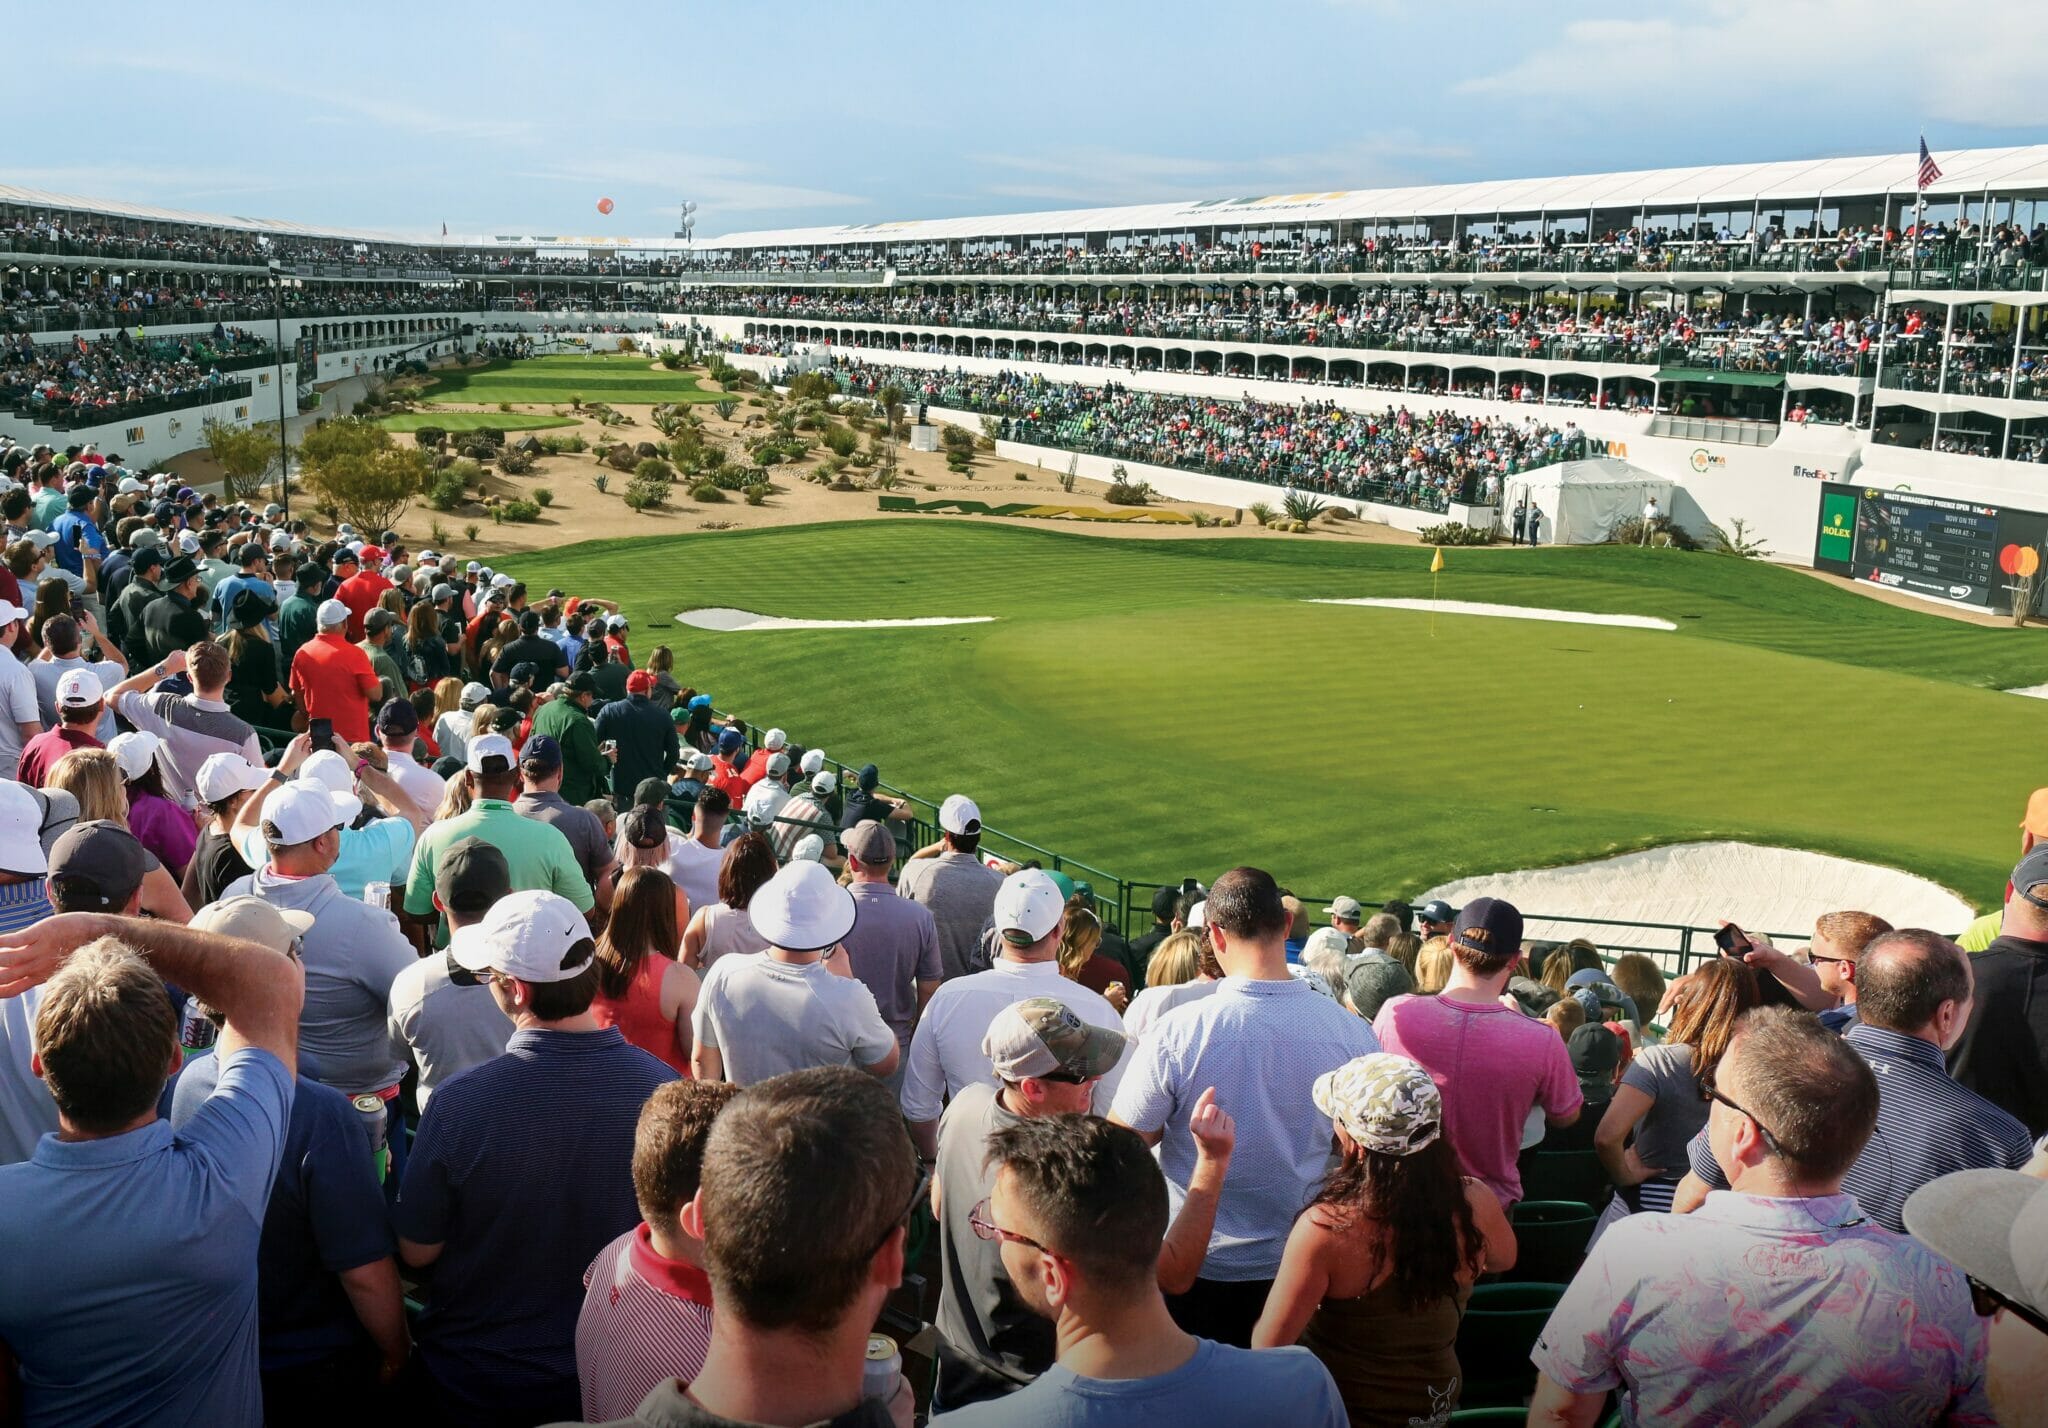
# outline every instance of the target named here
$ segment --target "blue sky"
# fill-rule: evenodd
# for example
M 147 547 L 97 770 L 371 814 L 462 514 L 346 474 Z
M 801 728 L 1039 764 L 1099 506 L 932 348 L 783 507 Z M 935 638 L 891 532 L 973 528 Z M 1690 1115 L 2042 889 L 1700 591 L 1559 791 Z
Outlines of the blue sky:
M 11 7 L 12 29 L 52 87 L 15 107 L 2 181 L 68 193 L 401 232 L 668 233 L 681 197 L 699 202 L 698 236 L 758 228 L 1911 149 L 1922 127 L 1935 149 L 2048 142 L 2037 86 L 2048 52 L 2037 1 L 1697 0 L 1683 8 L 1597 3 L 1558 6 L 1339 0 L 885 4 L 445 3 L 74 7 L 29 0 Z M 609 220 L 593 210 L 601 194 L 617 202 Z

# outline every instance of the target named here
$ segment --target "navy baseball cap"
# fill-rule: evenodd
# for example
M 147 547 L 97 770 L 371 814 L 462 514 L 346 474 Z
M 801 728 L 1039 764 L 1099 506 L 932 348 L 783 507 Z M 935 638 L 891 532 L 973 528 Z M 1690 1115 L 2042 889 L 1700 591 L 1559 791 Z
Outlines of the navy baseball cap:
M 719 735 L 718 746 L 721 752 L 729 754 L 736 752 L 743 747 L 744 739 L 738 730 L 729 728 Z
M 1457 913 L 1451 938 L 1452 942 L 1482 956 L 1515 956 L 1520 954 L 1524 927 L 1523 918 L 1518 909 L 1504 900 L 1484 897 L 1469 902 Z
M 1442 923 L 1453 922 L 1457 916 L 1456 912 L 1448 903 L 1441 899 L 1433 899 L 1414 909 L 1415 916 L 1422 922 Z
M 416 732 L 419 726 L 418 712 L 407 698 L 395 698 L 386 702 L 379 711 L 376 721 L 376 730 L 379 734 L 402 735 Z
M 521 752 L 520 760 L 521 766 L 544 776 L 563 766 L 563 756 L 558 741 L 548 735 L 534 735 L 528 739 Z

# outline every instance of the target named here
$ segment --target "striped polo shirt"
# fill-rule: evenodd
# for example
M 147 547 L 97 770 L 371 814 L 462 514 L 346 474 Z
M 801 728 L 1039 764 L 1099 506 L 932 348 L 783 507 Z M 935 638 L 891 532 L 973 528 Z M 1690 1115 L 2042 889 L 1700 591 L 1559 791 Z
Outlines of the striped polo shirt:
M 38 875 L 19 882 L 0 885 L 0 934 L 9 934 L 20 931 L 52 915 L 52 910 L 47 898 L 45 877 Z
M 2032 1156 L 2033 1139 L 2022 1122 L 1949 1077 L 1941 1049 L 1920 1038 L 1858 1021 L 1843 1036 L 1875 1071 L 1879 1092 L 1877 1124 L 1870 1141 L 1843 1178 L 1842 1187 L 1871 1218 L 1896 1233 L 1906 1233 L 1901 1211 L 1914 1190 L 1941 1176 L 1967 1169 L 2021 1169 Z M 1688 1148 L 1692 1171 L 1714 1189 L 1729 1188 L 1702 1129 Z
M 631 1417 L 648 1393 L 667 1378 L 693 1381 L 704 1364 L 711 1338 L 712 1294 L 708 1277 L 702 1269 L 662 1257 L 652 1247 L 650 1227 L 644 1222 L 601 1249 L 584 1276 L 586 1292 L 576 1329 L 576 1354 L 584 1421 L 593 1423 Z

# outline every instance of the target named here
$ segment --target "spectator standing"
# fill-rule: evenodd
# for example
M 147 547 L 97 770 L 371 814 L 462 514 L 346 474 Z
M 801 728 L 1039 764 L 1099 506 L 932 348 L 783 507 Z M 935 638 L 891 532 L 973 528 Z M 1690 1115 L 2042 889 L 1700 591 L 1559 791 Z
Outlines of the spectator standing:
M 346 636 L 351 643 L 363 642 L 368 632 L 368 615 L 377 608 L 383 593 L 394 587 L 380 571 L 386 553 L 376 545 L 366 545 L 359 553 L 356 571 L 340 581 L 333 597 L 347 607 Z
M 1232 1428 L 1269 1424 L 1283 1405 L 1285 1422 L 1310 1428 L 1343 1428 L 1345 1409 L 1327 1370 L 1305 1349 L 1285 1347 L 1255 1353 L 1196 1337 L 1179 1326 L 1160 1290 L 1158 1264 L 1170 1216 L 1167 1183 L 1141 1138 L 1125 1127 L 1082 1116 L 1025 1119 L 990 1136 L 988 1155 L 998 1170 L 983 1220 L 1013 1285 L 1035 1311 L 1054 1321 L 1060 1350 L 1057 1363 L 1021 1391 L 935 1418 L 935 1428 L 999 1428 L 1108 1422 L 1162 1428 L 1197 1423 Z
M 1517 1161 L 1524 1128 L 1534 1108 L 1540 1107 L 1549 1126 L 1564 1128 L 1578 1119 L 1584 1101 L 1565 1044 L 1552 1028 L 1511 1008 L 1500 999 L 1519 959 L 1524 923 L 1518 910 L 1500 899 L 1482 898 L 1468 903 L 1457 915 L 1450 946 L 1454 962 L 1448 982 L 1439 994 L 1395 998 L 1384 1005 L 1373 1027 L 1385 1049 L 1423 1064 L 1443 1094 L 1445 1131 L 1465 1173 L 1479 1178 L 1508 1207 L 1522 1198 Z
M 115 758 L 124 781 L 127 806 L 126 825 L 164 865 L 174 879 L 182 879 L 196 845 L 197 833 L 191 812 L 170 800 L 164 791 L 159 756 L 161 742 L 155 735 L 138 730 L 118 735 L 107 747 Z
M 1332 1121 L 1341 1156 L 1288 1236 L 1281 1268 L 1252 1339 L 1263 1350 L 1301 1341 L 1322 1361 L 1339 1387 L 1352 1424 L 1405 1424 L 1439 1418 L 1455 1408 L 1464 1375 L 1456 1353 L 1457 1335 L 1472 1285 L 1480 1274 L 1513 1267 L 1516 1239 L 1497 1198 L 1480 1181 L 1460 1175 L 1455 1155 L 1442 1137 L 1442 1098 L 1426 1070 L 1407 1058 L 1375 1052 L 1316 1079 L 1312 1099 Z
M 364 1144 L 361 1116 L 346 1096 L 301 1074 L 295 1084 L 279 1174 L 270 1191 L 258 1251 L 259 1344 L 265 1422 L 313 1422 L 371 1412 L 374 1387 L 395 1382 L 411 1351 L 383 1194 Z M 193 929 L 257 943 L 283 955 L 297 957 L 299 940 L 311 927 L 307 915 L 280 911 L 253 897 L 236 897 L 201 909 L 190 925 Z M 221 1069 L 217 1056 L 211 1050 L 190 1060 L 176 1081 L 169 1120 L 182 1132 L 219 1084 Z
M 617 861 L 600 821 L 582 805 L 568 802 L 561 792 L 565 776 L 564 751 L 553 737 L 536 732 L 520 750 L 522 791 L 512 805 L 520 815 L 552 826 L 566 838 L 600 908 L 611 906 L 611 872 Z
M 857 914 L 844 942 L 853 975 L 869 988 L 883 1017 L 895 1035 L 906 1062 L 917 1020 L 941 986 L 943 976 L 936 923 L 929 909 L 900 895 L 888 882 L 896 854 L 895 838 L 886 825 L 869 819 L 844 836 L 848 857 L 849 888 Z M 903 1070 L 900 1066 L 893 1082 L 900 1091 Z
M 682 944 L 682 959 L 700 973 L 707 973 L 718 960 L 727 955 L 756 953 L 765 949 L 767 941 L 754 924 L 749 913 L 754 897 L 780 869 L 766 834 L 750 830 L 726 846 L 718 875 L 717 900 L 692 911 Z
M 920 1191 L 916 1159 L 886 1090 L 848 1068 L 819 1068 L 776 1077 L 734 1098 L 714 1120 L 705 1148 L 699 1191 L 679 1216 L 680 1229 L 700 1240 L 716 1310 L 702 1370 L 687 1383 L 672 1374 L 658 1385 L 630 1418 L 612 1420 L 611 1428 L 739 1428 L 748 1425 L 884 1428 L 909 1421 L 909 1388 L 900 1378 L 896 1395 L 904 1415 L 893 1418 L 890 1402 L 862 1397 L 870 1329 L 904 1269 L 906 1220 Z
M 904 865 L 897 884 L 901 895 L 926 907 L 933 915 L 938 931 L 943 973 L 948 980 L 986 969 L 987 963 L 981 951 L 980 937 L 1004 877 L 981 861 L 977 851 L 983 824 L 978 806 L 964 795 L 954 794 L 942 803 L 938 818 L 943 840 L 940 849 L 924 850 Z
M 1135 1040 L 1147 1034 L 1164 1014 L 1183 1004 L 1209 996 L 1217 990 L 1224 975 L 1203 930 L 1189 931 L 1184 929 L 1175 932 L 1156 949 L 1146 971 L 1147 986 L 1135 998 L 1123 1016 L 1126 1033 Z
M 586 1293 L 576 1328 L 577 1364 L 585 1422 L 628 1416 L 664 1381 L 693 1381 L 703 1366 L 712 1333 L 712 1296 L 702 1241 L 681 1227 L 681 1213 L 698 1195 L 705 1148 L 713 1122 L 739 1090 L 727 1082 L 678 1081 L 657 1087 L 641 1111 L 635 1135 L 632 1181 L 643 1222 L 601 1250 L 584 1275 Z
M 105 715 L 105 692 L 94 672 L 81 668 L 68 671 L 58 682 L 53 701 L 57 720 L 53 728 L 28 740 L 20 754 L 13 777 L 31 787 L 41 787 L 58 760 L 74 750 L 104 747 L 97 733 Z
M 163 593 L 141 611 L 140 622 L 144 657 L 148 662 L 164 662 L 171 655 L 209 638 L 210 630 L 205 617 L 197 607 L 202 586 L 199 567 L 190 555 L 179 555 L 165 567 Z
M 1950 1064 L 1957 1081 L 2018 1118 L 2036 1137 L 2048 1133 L 2048 843 L 2039 843 L 2021 859 L 2012 876 L 2000 935 L 1972 959 L 1977 986 L 1971 1015 L 1950 1055 Z
M 62 1133 L 44 1137 L 28 1162 L 0 1167 L 0 1263 L 0 1334 L 20 1363 L 23 1417 L 30 1423 L 198 1422 L 255 1424 L 262 1416 L 258 1344 L 258 1253 L 266 1206 L 286 1138 L 296 1057 L 300 980 L 297 965 L 269 947 L 155 921 L 74 912 L 48 918 L 13 937 L 0 959 L 0 996 L 41 988 L 35 1030 L 41 1072 L 58 1108 Z M 166 1077 L 179 1055 L 167 979 L 222 1014 L 217 1085 L 179 1133 L 156 1114 Z
M 43 732 L 34 678 L 14 652 L 28 612 L 17 605 L 0 601 L 0 770 L 12 770 L 18 766 L 24 747 Z
M 364 635 L 355 645 L 365 656 L 380 682 L 380 690 L 370 701 L 373 709 L 388 701 L 402 699 L 408 690 L 401 662 L 390 652 L 393 641 L 403 622 L 400 616 L 387 609 L 378 608 L 371 611 L 364 619 Z
M 562 753 L 561 797 L 571 804 L 582 805 L 610 790 L 610 766 L 599 750 L 599 740 L 589 712 L 595 700 L 596 683 L 586 672 L 570 676 L 566 693 L 545 703 L 533 716 L 533 737 L 548 736 L 557 742 Z
M 260 765 L 264 758 L 253 727 L 230 712 L 225 697 L 231 666 L 226 650 L 210 640 L 203 640 L 188 649 L 175 649 L 156 664 L 141 668 L 107 693 L 109 706 L 138 729 L 156 736 L 164 743 L 158 759 L 164 771 L 167 796 L 184 808 L 195 808 L 197 771 L 215 753 L 229 753 Z M 192 690 L 184 694 L 154 690 L 155 683 L 179 673 L 189 674 Z
M 456 965 L 487 978 L 493 996 L 516 1027 L 505 1054 L 443 1084 L 423 1118 L 407 1166 L 395 1216 L 402 1258 L 415 1269 L 434 1268 L 428 1303 L 416 1326 L 421 1353 L 440 1421 L 527 1424 L 548 1416 L 573 1419 L 580 1411 L 574 1347 L 581 1275 L 602 1247 L 638 1223 L 631 1172 L 635 1121 L 648 1095 L 676 1075 L 611 1029 L 600 1028 L 589 1009 L 598 984 L 594 942 L 578 908 L 553 893 L 513 891 L 450 945 Z
M 316 563 L 309 561 L 299 567 L 295 577 L 295 593 L 281 603 L 278 618 L 278 659 L 282 668 L 289 671 L 294 667 L 297 653 L 319 633 L 318 610 L 327 572 Z
M 235 754 L 214 754 L 203 763 L 198 771 L 196 791 L 205 820 L 200 830 L 180 890 L 189 905 L 196 908 L 217 900 L 230 884 L 254 871 L 237 848 L 232 836 L 235 815 L 253 793 L 267 783 L 267 771 Z
M 418 1109 L 423 1114 L 437 1089 L 454 1077 L 503 1053 L 514 1028 L 484 979 L 460 966 L 449 952 L 441 951 L 413 961 L 396 974 L 389 990 L 387 1030 L 393 1055 L 416 1068 Z M 503 854 L 488 842 L 472 837 L 459 840 L 440 857 L 433 900 L 455 932 L 481 921 L 490 908 L 512 891 L 509 870 Z
M 1531 1423 L 1591 1422 L 1609 1391 L 1621 1392 L 1625 1420 L 1643 1423 L 1829 1420 L 1879 1425 L 1993 1421 L 1985 1397 L 1985 1333 L 1962 1273 L 1912 1241 L 1874 1225 L 1841 1180 L 1868 1143 L 1878 1118 L 1878 1079 L 1854 1049 L 1803 1012 L 1768 1006 L 1749 1013 L 1716 1071 L 1708 1128 L 1716 1160 L 1728 1168 L 1731 1191 L 1713 1194 L 1696 1215 L 1634 1215 L 1607 1231 L 1578 1272 L 1538 1340 L 1533 1357 L 1540 1372 Z M 1912 1331 L 1871 1335 L 1858 1327 L 1875 1304 L 1892 1305 Z
M 720 885 L 726 854 L 720 842 L 733 803 L 721 789 L 706 789 L 693 809 L 690 837 L 668 836 L 666 867 L 691 910 L 706 908 L 720 901 Z
M 597 952 L 600 985 L 592 1007 L 600 1026 L 618 1026 L 628 1041 L 658 1058 L 682 1075 L 690 1071 L 691 1022 L 699 997 L 698 973 L 677 962 L 670 949 L 678 947 L 675 889 L 665 873 L 657 868 L 639 867 L 628 870 L 620 880 Z
M 404 900 L 406 916 L 418 922 L 435 921 L 433 896 L 438 858 L 444 850 L 463 838 L 475 836 L 498 847 L 506 857 L 515 891 L 549 890 L 587 913 L 596 901 L 566 837 L 550 825 L 520 816 L 512 802 L 520 781 L 511 743 L 501 735 L 487 733 L 470 740 L 464 776 L 474 796 L 468 810 L 457 817 L 436 822 L 421 835 L 415 847 Z M 446 927 L 438 926 L 435 945 L 446 945 Z
M 654 686 L 653 676 L 644 671 L 634 671 L 626 682 L 627 697 L 605 705 L 594 720 L 594 731 L 601 745 L 608 742 L 615 746 L 616 757 L 612 758 L 611 789 L 615 802 L 622 810 L 632 805 L 634 791 L 643 779 L 654 778 L 665 782 L 681 747 L 673 723 L 649 698 Z
M 726 1079 L 745 1086 L 788 1071 L 847 1064 L 882 1079 L 896 1070 L 901 1054 L 866 985 L 827 969 L 823 959 L 839 945 L 856 920 L 853 899 L 821 864 L 800 861 L 778 872 L 755 896 L 749 909 L 755 926 L 769 944 L 764 952 L 724 957 L 707 974 L 692 1019 L 692 1072 L 700 1079 Z
M 1354 1058 L 1380 1050 L 1372 1028 L 1289 972 L 1284 949 L 1289 917 L 1273 878 L 1261 870 L 1237 867 L 1217 880 L 1204 904 L 1204 931 L 1226 976 L 1215 993 L 1163 1016 L 1139 1046 L 1114 1100 L 1113 1117 L 1160 1150 L 1160 1167 L 1174 1184 L 1187 1185 L 1197 1156 L 1189 1124 L 1204 1089 L 1213 1088 L 1240 1128 L 1230 1181 L 1226 1183 L 1203 1273 L 1188 1291 L 1170 1300 L 1176 1322 L 1205 1338 L 1245 1347 L 1271 1287 L 1296 1211 L 1326 1172 L 1330 1154 L 1328 1128 L 1299 1088 Z
M 444 755 L 466 760 L 468 739 L 472 736 L 472 727 L 477 710 L 490 702 L 489 688 L 481 683 L 472 682 L 461 686 L 457 706 L 452 710 L 445 710 L 436 718 L 435 741 Z
M 398 697 L 379 709 L 374 725 L 377 742 L 385 753 L 385 772 L 417 812 L 420 820 L 430 822 L 435 816 L 446 788 L 445 782 L 419 762 L 416 752 L 420 729 L 419 714 L 410 701 Z
M 1061 891 L 1045 871 L 1027 868 L 1003 879 L 991 912 L 1001 952 L 988 970 L 945 981 L 927 1004 L 913 1034 L 900 1100 L 914 1139 L 928 1155 L 936 1151 L 936 1125 L 945 1102 L 972 1084 L 993 1084 L 994 1070 L 983 1043 L 989 1027 L 1002 1008 L 1035 995 L 1055 998 L 1091 1025 L 1121 1031 L 1123 1021 L 1107 1000 L 1062 976 L 1056 959 L 1064 907 Z M 1131 1060 L 1129 1055 L 1097 1085 L 1091 1102 L 1098 1115 L 1107 1111 Z
M 368 656 L 344 635 L 349 618 L 348 607 L 335 598 L 323 601 L 317 608 L 317 633 L 293 656 L 289 683 L 299 711 L 309 720 L 330 719 L 337 735 L 352 744 L 370 738 L 370 710 L 382 694 L 382 683 Z
M 43 655 L 27 665 L 36 686 L 40 722 L 47 731 L 58 725 L 58 686 L 64 675 L 76 669 L 91 673 L 103 691 L 120 683 L 128 673 L 127 664 L 113 644 L 101 636 L 96 622 L 87 614 L 82 621 L 69 615 L 55 616 L 42 625 Z M 93 732 L 103 746 L 119 732 L 111 711 L 103 709 L 101 720 Z M 92 638 L 100 658 L 91 661 L 83 657 L 83 639 Z
M 131 562 L 131 577 L 107 610 L 106 629 L 129 665 L 149 662 L 142 617 L 147 608 L 164 593 L 163 580 L 166 557 L 159 547 L 150 544 L 136 551 Z
M 1881 934 L 1866 947 L 1858 963 L 1859 1019 L 1844 1036 L 1875 1072 L 1879 1106 L 1867 1146 L 1842 1175 L 1842 1186 L 1874 1220 L 1896 1233 L 1904 1233 L 1903 1205 L 1913 1190 L 1939 1176 L 1971 1168 L 2018 1169 L 2030 1160 L 2034 1139 L 2020 1121 L 1949 1077 L 1943 1055 L 1969 1018 L 1973 992 L 1972 961 L 1947 939 L 1925 930 L 1909 929 Z M 1675 1195 L 1674 1208 L 1682 1212 L 1696 1209 L 1708 1190 L 1726 1188 L 1729 1182 L 1707 1134 L 1712 1122 L 1690 1145 L 1691 1174 Z

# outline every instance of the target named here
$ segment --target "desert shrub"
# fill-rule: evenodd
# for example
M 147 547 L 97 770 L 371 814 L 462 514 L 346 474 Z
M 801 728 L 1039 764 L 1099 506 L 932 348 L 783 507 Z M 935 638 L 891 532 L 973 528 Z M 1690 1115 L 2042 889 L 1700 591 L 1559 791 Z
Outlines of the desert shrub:
M 535 501 L 542 507 L 550 507 L 554 499 L 554 493 L 552 488 L 535 488 L 532 494 Z
M 579 434 L 553 434 L 541 437 L 543 450 L 550 455 L 581 453 L 588 447 L 585 439 Z
M 535 465 L 535 458 L 529 453 L 509 447 L 500 452 L 497 459 L 498 470 L 508 475 L 521 475 L 531 473 Z
M 617 350 L 622 353 L 630 353 L 639 350 L 635 341 L 631 336 L 623 336 L 618 339 Z
M 468 498 L 466 480 L 452 467 L 435 474 L 428 492 L 428 502 L 436 511 L 451 512 L 466 504 Z
M 531 523 L 540 520 L 542 507 L 539 502 L 523 498 L 510 500 L 497 509 L 504 520 L 522 523 Z
M 752 453 L 752 459 L 755 465 L 764 469 L 771 467 L 781 460 L 782 452 L 778 443 L 770 442 L 763 442 L 756 445 Z
M 472 544 L 476 542 L 479 536 L 481 528 L 477 523 L 469 523 L 464 526 L 465 539 Z
M 744 496 L 747 504 L 754 506 L 759 506 L 763 505 L 767 496 L 772 493 L 773 487 L 764 482 L 751 485 L 745 489 Z
M 1253 502 L 1245 509 L 1245 513 L 1261 526 L 1268 526 L 1278 517 L 1278 513 L 1270 504 L 1263 502 Z
M 974 450 L 976 443 L 975 435 L 955 424 L 947 423 L 941 426 L 939 437 L 941 447 L 948 451 L 961 451 L 970 452 Z
M 828 372 L 814 371 L 797 375 L 788 381 L 788 398 L 798 402 L 815 400 L 822 401 L 837 391 L 836 384 Z
M 874 451 L 867 449 L 862 449 L 852 454 L 848 459 L 853 465 L 864 469 L 874 466 L 878 458 Z
M 1147 481 L 1132 482 L 1123 466 L 1119 463 L 1113 470 L 1110 484 L 1104 496 L 1111 504 L 1141 506 L 1149 504 L 1157 494 Z
M 1309 494 L 1289 490 L 1283 498 L 1283 508 L 1290 520 L 1305 523 L 1313 520 L 1328 508 L 1328 502 Z
M 621 443 L 608 450 L 603 458 L 606 464 L 621 472 L 633 472 L 639 460 L 631 444 Z
M 701 481 L 690 488 L 689 494 L 692 500 L 702 503 L 714 503 L 723 502 L 726 498 L 725 492 L 717 483 L 710 481 Z
M 508 401 L 503 401 L 498 404 L 497 410 L 503 413 L 511 413 L 513 410 L 512 404 Z
M 885 469 L 874 473 L 869 482 L 876 490 L 891 490 L 896 488 L 899 483 L 898 473 L 891 469 Z
M 635 481 L 658 481 L 666 485 L 674 480 L 674 471 L 669 463 L 657 457 L 650 456 L 640 460 L 632 469 Z
M 635 476 L 628 484 L 622 498 L 631 509 L 638 510 L 658 507 L 665 504 L 668 499 L 671 487 L 668 480 L 647 479 Z
M 474 462 L 490 462 L 497 452 L 489 443 L 472 440 L 463 445 L 461 452 L 464 457 Z
M 721 419 L 730 421 L 739 407 L 738 401 L 729 396 L 720 398 L 713 404 L 713 408 Z
M 429 532 L 430 538 L 436 547 L 446 547 L 450 541 L 450 533 L 445 525 L 438 520 L 430 522 Z
M 859 448 L 859 437 L 855 432 L 843 426 L 834 425 L 825 429 L 822 435 L 822 443 L 826 448 L 839 457 L 848 457 Z
M 1609 543 L 1624 545 L 1650 545 L 1692 551 L 1701 549 L 1700 543 L 1681 527 L 1673 523 L 1668 516 L 1661 516 L 1651 523 L 1647 543 L 1644 538 L 1644 522 L 1640 516 L 1625 518 L 1610 530 Z M 1727 535 L 1716 526 L 1713 531 L 1718 549 L 1727 550 Z
M 472 440 L 484 443 L 494 448 L 501 447 L 505 444 L 506 434 L 504 430 L 492 427 L 478 427 L 469 434 Z
M 1498 537 L 1493 531 L 1453 522 L 1423 528 L 1417 534 L 1423 544 L 1435 546 L 1483 546 L 1493 544 Z
M 600 494 L 607 492 L 609 484 L 609 473 L 600 470 L 593 478 L 593 484 Z
M 415 442 L 420 448 L 430 450 L 437 449 L 448 436 L 448 432 L 444 428 L 424 426 L 415 430 L 413 434 Z

